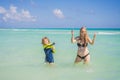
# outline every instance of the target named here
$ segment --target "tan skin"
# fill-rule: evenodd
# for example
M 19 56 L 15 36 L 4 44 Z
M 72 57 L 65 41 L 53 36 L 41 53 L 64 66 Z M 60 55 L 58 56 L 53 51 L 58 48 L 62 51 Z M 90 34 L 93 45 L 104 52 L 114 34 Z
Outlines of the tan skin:
M 71 32 L 72 36 L 71 41 L 73 43 L 83 43 L 84 45 L 86 39 L 86 43 L 88 43 L 92 45 L 93 45 L 96 37 L 96 33 L 95 32 L 92 40 L 91 40 L 87 34 L 87 31 L 85 27 L 82 27 L 80 30 L 80 36 L 77 37 L 81 39 L 78 39 L 74 38 L 74 33 L 73 29 Z M 78 47 L 78 50 L 77 55 L 80 55 L 82 57 L 88 54 L 89 52 L 87 46 L 85 47 Z M 90 55 L 89 55 L 85 57 L 85 59 L 82 59 L 77 56 L 74 63 L 78 63 L 82 61 L 83 60 L 84 62 L 84 64 L 86 64 L 90 62 Z

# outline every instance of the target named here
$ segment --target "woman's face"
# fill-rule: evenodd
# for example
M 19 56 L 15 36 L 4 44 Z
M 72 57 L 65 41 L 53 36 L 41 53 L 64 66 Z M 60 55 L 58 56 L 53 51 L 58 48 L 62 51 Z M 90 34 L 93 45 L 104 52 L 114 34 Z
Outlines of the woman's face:
M 44 39 L 44 44 L 49 44 L 49 43 L 48 39 Z
M 81 31 L 81 35 L 84 36 L 86 33 L 86 29 L 84 27 Z

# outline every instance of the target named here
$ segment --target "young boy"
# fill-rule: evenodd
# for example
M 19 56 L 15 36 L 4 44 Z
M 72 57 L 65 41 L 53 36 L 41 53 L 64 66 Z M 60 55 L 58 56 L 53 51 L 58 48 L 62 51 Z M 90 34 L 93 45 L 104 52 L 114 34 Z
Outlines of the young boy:
M 45 54 L 45 62 L 51 64 L 55 63 L 54 62 L 53 52 L 54 54 L 55 52 L 55 47 L 53 45 L 56 43 L 51 44 L 49 39 L 47 37 L 43 37 L 45 38 L 42 38 L 42 42 Z

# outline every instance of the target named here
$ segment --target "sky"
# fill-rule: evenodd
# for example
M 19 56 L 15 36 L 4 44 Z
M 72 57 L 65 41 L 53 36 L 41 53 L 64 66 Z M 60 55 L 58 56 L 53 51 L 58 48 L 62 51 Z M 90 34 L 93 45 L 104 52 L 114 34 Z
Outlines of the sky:
M 120 0 L 0 0 L 0 28 L 78 28 L 82 26 L 85 26 L 89 28 L 120 28 Z

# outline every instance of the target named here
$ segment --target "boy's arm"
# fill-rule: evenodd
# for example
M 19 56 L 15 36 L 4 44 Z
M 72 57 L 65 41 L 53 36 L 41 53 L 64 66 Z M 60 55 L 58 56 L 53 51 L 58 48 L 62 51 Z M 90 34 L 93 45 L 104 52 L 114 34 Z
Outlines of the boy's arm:
M 52 46 L 52 52 L 55 53 L 56 51 L 55 50 L 55 46 Z

